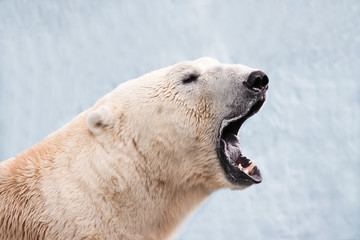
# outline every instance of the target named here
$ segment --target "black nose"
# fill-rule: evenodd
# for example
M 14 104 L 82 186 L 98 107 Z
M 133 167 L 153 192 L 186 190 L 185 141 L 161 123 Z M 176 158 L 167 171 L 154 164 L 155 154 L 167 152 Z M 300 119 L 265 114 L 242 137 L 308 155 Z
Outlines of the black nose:
M 269 80 L 267 76 L 264 72 L 260 71 L 253 71 L 249 76 L 246 82 L 244 82 L 244 85 L 248 88 L 254 90 L 260 90 L 267 89 Z

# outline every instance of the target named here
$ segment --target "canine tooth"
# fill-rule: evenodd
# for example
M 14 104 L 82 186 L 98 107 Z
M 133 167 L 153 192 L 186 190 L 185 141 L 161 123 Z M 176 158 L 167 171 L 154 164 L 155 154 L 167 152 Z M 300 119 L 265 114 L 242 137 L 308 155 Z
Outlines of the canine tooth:
M 243 170 L 243 166 L 242 168 L 241 164 L 239 164 L 238 167 L 242 172 Z
M 255 165 L 255 164 L 254 160 L 248 167 L 244 168 L 244 172 L 247 174 L 251 174 L 252 171 Z

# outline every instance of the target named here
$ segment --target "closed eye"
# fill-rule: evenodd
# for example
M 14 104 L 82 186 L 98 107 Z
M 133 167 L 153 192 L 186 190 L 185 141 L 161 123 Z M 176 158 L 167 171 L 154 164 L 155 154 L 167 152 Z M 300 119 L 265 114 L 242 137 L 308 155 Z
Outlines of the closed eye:
M 188 76 L 181 81 L 185 84 L 189 84 L 189 83 L 197 81 L 199 77 L 199 75 L 193 74 L 192 74 Z

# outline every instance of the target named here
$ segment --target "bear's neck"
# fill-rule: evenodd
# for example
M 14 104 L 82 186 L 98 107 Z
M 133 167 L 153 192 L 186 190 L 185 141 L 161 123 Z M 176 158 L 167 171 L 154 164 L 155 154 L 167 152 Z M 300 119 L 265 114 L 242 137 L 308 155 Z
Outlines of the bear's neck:
M 115 185 L 121 190 L 117 193 L 116 191 L 109 195 L 118 196 L 112 203 L 115 210 L 117 208 L 117 217 L 121 226 L 134 231 L 134 236 L 141 232 L 140 239 L 152 239 L 157 240 L 170 239 L 181 224 L 192 211 L 204 201 L 206 200 L 213 190 L 209 190 L 205 186 L 188 184 L 176 185 L 174 181 L 169 181 L 152 172 L 142 164 L 130 164 L 122 170 L 127 169 L 127 172 L 120 171 L 116 176 L 121 176 L 120 181 L 128 182 L 123 185 Z M 127 226 L 124 226 L 123 219 L 128 219 L 126 222 Z M 149 159 L 146 161 L 155 161 Z M 122 166 L 127 165 L 124 162 Z
M 55 133 L 8 163 L 9 167 L 1 169 L 10 174 L 19 174 L 15 172 L 11 173 L 17 165 L 26 165 L 27 171 L 34 171 L 34 182 L 41 182 L 41 189 L 32 191 L 39 191 L 44 202 L 42 204 L 47 206 L 40 215 L 42 220 L 51 226 L 47 233 L 50 238 L 60 232 L 70 235 L 75 234 L 86 237 L 114 239 L 138 239 L 155 240 L 169 239 L 189 213 L 209 196 L 211 192 L 202 186 L 170 185 L 166 180 L 154 177 L 147 171 L 146 166 L 134 164 L 131 149 L 120 156 L 109 150 L 105 145 L 97 146 L 88 130 L 83 125 L 84 118 L 80 117 L 74 122 L 79 124 L 69 127 L 64 127 L 60 134 Z M 31 216 L 27 221 L 39 221 L 36 216 Z M 79 146 L 87 146 L 86 152 Z M 74 128 L 77 132 L 69 131 Z
M 139 218 L 134 218 L 134 224 L 139 226 L 138 232 L 144 233 L 144 237 L 149 237 L 149 239 L 170 239 L 182 223 L 191 212 L 205 200 L 206 200 L 210 193 L 204 192 L 202 188 L 187 189 L 180 189 L 168 191 L 164 189 L 151 193 L 146 193 L 142 196 L 146 198 L 146 200 L 140 196 L 136 205 L 132 206 L 135 211 L 137 216 L 142 216 Z
M 187 183 L 177 184 L 178 182 L 163 176 L 168 175 L 169 170 L 150 167 L 150 162 L 159 161 L 159 159 L 146 158 L 132 141 L 126 141 L 127 146 L 110 146 L 112 143 L 104 144 L 110 147 L 93 160 L 89 160 L 91 167 L 102 169 L 106 185 L 99 185 L 96 190 L 103 189 L 99 197 L 103 197 L 102 194 L 106 195 L 110 201 L 115 213 L 110 219 L 117 219 L 118 224 L 117 229 L 126 229 L 126 233 L 133 232 L 131 239 L 152 239 L 157 240 L 170 239 L 176 230 L 190 213 L 205 200 L 215 190 L 210 190 L 201 184 L 197 185 Z M 111 154 L 110 149 L 118 148 L 128 149 L 128 153 L 122 151 L 122 155 L 115 154 Z M 99 164 L 104 157 L 104 153 L 108 155 L 106 164 Z M 131 161 L 135 159 L 141 159 L 145 162 Z M 137 236 L 140 232 L 141 236 Z
M 155 240 L 170 239 L 180 225 L 188 215 L 213 192 L 200 185 L 191 185 L 187 184 L 177 185 L 158 176 L 160 171 L 152 172 L 143 162 L 138 164 L 133 159 L 144 159 L 132 141 L 125 141 L 125 145 L 110 143 L 96 143 L 89 139 L 88 152 L 71 152 L 75 143 L 68 145 L 68 149 L 63 150 L 70 156 L 79 156 L 68 163 L 60 162 L 48 176 L 57 176 L 61 179 L 68 181 L 75 179 L 81 183 L 77 189 L 68 189 L 73 192 L 80 191 L 78 197 L 84 197 L 83 202 L 78 201 L 79 212 L 88 212 L 88 216 L 83 217 L 88 218 L 98 217 L 97 221 L 100 226 L 104 224 L 105 220 L 112 223 L 106 230 L 111 239 L 119 237 L 116 233 L 121 233 L 122 239 L 142 239 Z M 84 134 L 81 138 L 82 143 L 86 138 L 93 138 L 85 128 Z M 48 183 L 52 186 L 62 184 Z M 64 176 L 64 172 L 68 172 L 69 176 Z M 147 159 L 147 161 L 155 161 L 155 159 Z M 65 189 L 60 189 L 64 194 Z M 74 195 L 70 191 L 69 196 Z M 90 152 L 92 157 L 88 157 Z M 90 204 L 92 202 L 95 208 Z M 123 149 L 118 151 L 115 149 Z

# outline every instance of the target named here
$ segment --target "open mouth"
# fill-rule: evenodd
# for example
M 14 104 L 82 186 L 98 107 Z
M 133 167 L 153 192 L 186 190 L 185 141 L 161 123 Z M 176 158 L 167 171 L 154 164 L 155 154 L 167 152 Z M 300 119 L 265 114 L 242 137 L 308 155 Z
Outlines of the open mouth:
M 217 151 L 218 156 L 220 160 L 222 166 L 229 181 L 237 185 L 250 185 L 254 183 L 259 183 L 263 180 L 259 168 L 255 166 L 255 162 L 250 160 L 242 154 L 238 137 L 238 133 L 240 128 L 245 121 L 250 117 L 260 110 L 261 106 L 263 105 L 264 101 L 260 101 L 255 103 L 245 115 L 241 117 L 235 117 L 237 118 L 223 120 L 220 130 L 220 138 L 218 142 Z

